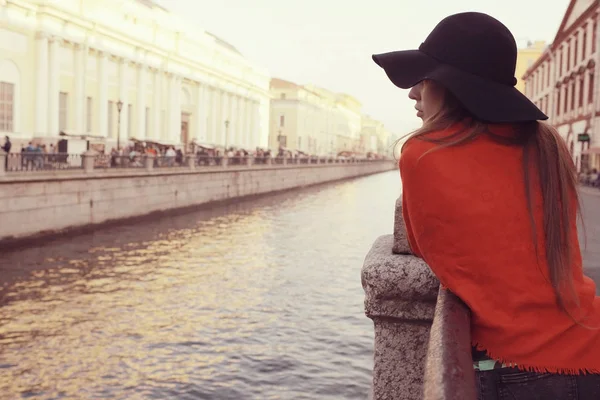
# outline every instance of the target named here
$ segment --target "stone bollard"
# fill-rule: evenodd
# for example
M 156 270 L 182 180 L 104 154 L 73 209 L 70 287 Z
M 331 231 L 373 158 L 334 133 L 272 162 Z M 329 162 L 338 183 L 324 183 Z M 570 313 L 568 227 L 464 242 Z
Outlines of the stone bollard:
M 8 158 L 8 154 L 2 149 L 0 149 L 0 176 L 4 176 L 6 173 L 6 167 Z
M 189 154 L 187 155 L 186 156 L 186 163 L 189 169 L 191 170 L 195 170 L 196 164 L 196 158 L 194 154 Z
M 94 170 L 95 160 L 98 154 L 96 151 L 92 150 L 88 150 L 82 154 L 82 163 L 83 169 L 85 173 L 93 173 Z
M 156 156 L 153 154 L 146 154 L 144 161 L 145 163 L 145 167 L 146 171 L 152 171 L 154 168 L 154 163 Z
M 377 400 L 422 400 L 426 354 L 430 330 L 433 319 L 439 286 L 439 282 L 425 262 L 421 259 L 409 254 L 394 254 L 392 248 L 409 249 L 408 243 L 395 243 L 406 235 L 405 231 L 403 235 L 386 235 L 377 239 L 365 260 L 361 275 L 363 287 L 365 291 L 365 313 L 374 323 L 375 336 L 372 399 Z M 403 228 L 404 224 L 401 220 L 401 206 L 397 213 L 395 232 Z
M 226 168 L 228 167 L 229 163 L 229 158 L 226 154 L 222 159 L 222 162 L 221 167 Z
M 282 165 L 287 165 L 288 161 L 288 159 L 287 155 L 284 155 L 282 159 Z
M 246 165 L 248 166 L 252 166 L 253 164 L 254 157 L 252 156 L 247 156 L 246 159 Z
M 272 157 L 267 157 L 266 160 L 266 165 L 271 165 L 273 164 L 273 160 Z

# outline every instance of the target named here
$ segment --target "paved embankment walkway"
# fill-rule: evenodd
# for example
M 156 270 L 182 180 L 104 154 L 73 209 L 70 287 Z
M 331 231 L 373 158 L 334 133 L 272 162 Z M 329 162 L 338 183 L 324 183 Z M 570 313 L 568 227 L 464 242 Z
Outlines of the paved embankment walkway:
M 588 188 L 581 188 L 581 197 L 583 209 L 583 215 L 586 234 L 587 238 L 587 243 L 582 237 L 581 244 L 583 251 L 585 269 L 587 274 L 596 281 L 599 289 L 600 289 L 600 190 Z M 600 295 L 600 290 L 596 292 Z

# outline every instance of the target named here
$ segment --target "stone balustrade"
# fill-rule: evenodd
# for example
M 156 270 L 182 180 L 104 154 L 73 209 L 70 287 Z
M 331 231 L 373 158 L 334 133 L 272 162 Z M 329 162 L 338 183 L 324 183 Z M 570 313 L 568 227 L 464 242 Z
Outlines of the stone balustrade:
M 400 199 L 397 204 L 394 235 L 386 235 L 377 239 L 365 260 L 362 272 L 362 282 L 365 293 L 365 311 L 367 316 L 373 320 L 375 333 L 373 381 L 373 399 L 378 400 L 410 400 L 422 398 L 428 338 L 434 315 L 439 283 L 437 279 L 425 262 L 421 259 L 411 255 L 402 218 L 402 207 Z
M 452 399 L 475 400 L 475 388 L 470 349 L 469 313 L 465 306 L 451 293 L 440 289 L 438 280 L 425 262 L 411 254 L 402 213 L 402 204 L 400 198 L 396 205 L 394 234 L 379 237 L 366 257 L 362 271 L 362 282 L 365 293 L 365 313 L 374 322 L 375 336 L 372 399 L 377 400 L 435 400 Z

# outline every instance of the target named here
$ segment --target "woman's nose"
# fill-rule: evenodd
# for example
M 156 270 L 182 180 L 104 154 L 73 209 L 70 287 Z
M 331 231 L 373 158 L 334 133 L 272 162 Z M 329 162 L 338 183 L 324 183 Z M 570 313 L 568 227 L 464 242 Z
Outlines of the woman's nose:
M 415 87 L 411 88 L 408 95 L 409 99 L 417 101 L 420 99 L 420 92 L 417 87 L 416 85 Z

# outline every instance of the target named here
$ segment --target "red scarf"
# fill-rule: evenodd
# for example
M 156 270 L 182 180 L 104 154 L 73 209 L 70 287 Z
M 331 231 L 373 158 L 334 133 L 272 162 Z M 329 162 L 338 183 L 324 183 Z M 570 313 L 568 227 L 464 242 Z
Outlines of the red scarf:
M 600 297 L 595 296 L 595 283 L 583 274 L 581 253 L 576 250 L 572 262 L 574 283 L 580 306 L 568 315 L 559 308 L 550 281 L 544 251 L 542 199 L 538 183 L 534 179 L 533 208 L 538 235 L 538 259 L 533 239 L 523 180 L 521 147 L 501 144 L 484 134 L 471 142 L 426 153 L 439 145 L 417 138 L 411 139 L 404 148 L 399 162 L 403 186 L 403 211 L 410 245 L 415 255 L 425 260 L 444 286 L 461 298 L 472 310 L 472 341 L 477 348 L 486 351 L 491 358 L 530 371 L 571 374 L 600 372 Z M 574 243 L 578 245 L 575 207 L 573 207 L 570 230 Z M 429 136 L 439 138 L 458 132 L 459 126 L 443 132 L 436 132 Z M 494 126 L 491 131 L 506 134 L 507 126 Z

